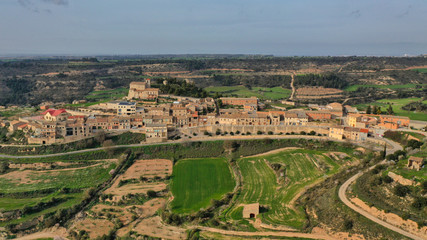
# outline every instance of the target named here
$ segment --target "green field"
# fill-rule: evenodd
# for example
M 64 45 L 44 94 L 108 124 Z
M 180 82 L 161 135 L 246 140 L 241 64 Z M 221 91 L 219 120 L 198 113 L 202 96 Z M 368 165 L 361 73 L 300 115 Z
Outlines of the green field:
M 90 93 L 85 97 L 90 100 L 93 99 L 99 100 L 97 99 L 104 99 L 121 98 L 128 95 L 128 88 L 118 88 L 116 89 L 108 90 L 94 91 Z
M 14 173 L 17 177 L 12 180 L 0 176 L 0 193 L 6 193 L 25 192 L 46 189 L 58 189 L 63 188 L 80 189 L 95 186 L 107 180 L 111 176 L 107 173 L 116 165 L 107 163 L 95 166 L 91 166 L 72 170 L 65 169 L 57 170 L 35 171 L 25 170 L 22 171 L 18 170 Z
M 366 110 L 367 105 L 372 105 L 381 106 L 383 111 L 385 111 L 388 106 L 389 103 L 392 104 L 393 112 L 394 110 L 395 115 L 408 117 L 412 120 L 416 120 L 427 121 L 427 113 L 411 111 L 406 111 L 400 108 L 411 102 L 423 100 L 421 98 L 406 98 L 404 99 L 383 99 L 373 102 L 366 104 L 361 104 L 355 105 L 358 109 L 362 110 Z M 424 100 L 423 103 L 427 105 L 427 100 Z
M 427 68 L 421 68 L 419 69 L 413 69 L 413 71 L 415 71 L 423 73 L 427 73 Z
M 128 95 L 128 88 L 116 88 L 118 89 L 104 90 L 90 92 L 85 98 L 89 101 L 87 103 L 73 104 L 68 104 L 64 106 L 68 107 L 86 107 L 102 103 L 108 102 L 117 99 L 121 99 L 126 96 Z
M 244 158 L 238 160 L 238 165 L 241 171 L 243 179 L 243 187 L 234 208 L 230 212 L 229 216 L 233 219 L 239 219 L 238 214 L 242 211 L 238 208 L 240 204 L 260 203 L 260 205 L 266 206 L 268 210 L 260 215 L 264 223 L 286 225 L 294 228 L 301 229 L 305 221 L 305 215 L 302 209 L 288 205 L 295 196 L 305 187 L 326 176 L 336 173 L 345 160 L 334 160 L 322 154 L 324 152 L 308 150 L 289 150 L 265 156 Z M 277 175 L 270 166 L 269 163 L 279 163 L 285 166 L 285 178 Z
M 211 203 L 211 199 L 215 199 L 219 200 L 226 192 L 232 192 L 235 185 L 235 181 L 232 176 L 229 166 L 226 160 L 222 158 L 206 158 L 204 159 L 191 159 L 181 160 L 174 166 L 171 186 L 171 190 L 174 196 L 174 199 L 171 204 L 173 211 L 179 213 L 188 213 L 197 211 L 201 208 L 207 208 Z
M 403 89 L 408 89 L 413 88 L 414 90 L 416 86 L 427 86 L 427 84 L 411 84 L 393 85 L 362 85 L 356 84 L 358 85 L 353 85 L 346 88 L 345 87 L 345 91 L 358 91 L 356 90 L 360 87 L 367 87 L 383 89 L 400 89 L 405 88 Z
M 262 100 L 274 100 L 285 99 L 289 97 L 291 93 L 291 90 L 280 87 L 267 88 L 259 87 L 252 87 L 252 89 L 248 89 L 247 87 L 243 86 L 223 86 L 219 87 L 208 87 L 204 89 L 211 94 L 215 94 L 216 92 L 220 93 L 224 96 L 243 97 L 250 97 L 255 96 Z
M 84 165 L 61 169 L 43 170 L 16 170 L 0 175 L 0 211 L 13 211 L 35 206 L 41 202 L 45 203 L 50 201 L 53 198 L 60 199 L 57 203 L 33 212 L 26 214 L 21 217 L 4 222 L 0 221 L 0 226 L 4 226 L 8 224 L 15 224 L 27 221 L 47 213 L 51 213 L 61 209 L 68 208 L 80 203 L 85 195 L 84 191 L 89 188 L 96 187 L 110 178 L 109 171 L 114 168 L 116 164 L 111 162 L 100 162 L 95 165 L 91 166 Z M 69 191 L 64 191 L 63 188 L 70 189 Z

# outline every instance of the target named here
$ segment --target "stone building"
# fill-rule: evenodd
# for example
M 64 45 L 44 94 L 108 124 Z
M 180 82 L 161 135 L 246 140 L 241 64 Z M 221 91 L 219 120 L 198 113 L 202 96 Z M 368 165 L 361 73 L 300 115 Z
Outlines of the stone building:
M 259 209 L 260 207 L 259 203 L 254 203 L 252 204 L 248 204 L 244 205 L 243 210 L 243 218 L 255 218 L 257 217 L 259 213 Z
M 151 79 L 147 79 L 143 82 L 132 82 L 131 81 L 128 95 L 128 99 L 140 99 L 153 100 L 158 98 L 159 94 L 159 89 L 155 88 L 151 88 Z
M 258 105 L 258 100 L 256 97 L 246 98 L 235 98 L 223 97 L 219 99 L 221 100 L 223 105 L 224 105 L 243 106 L 247 104 L 253 104 Z
M 414 169 L 418 171 L 423 167 L 424 163 L 424 159 L 421 157 L 417 157 L 411 156 L 410 158 L 409 156 L 408 163 L 407 167 L 411 169 Z
M 146 127 L 146 142 L 150 143 L 157 142 L 163 142 L 167 141 L 168 137 L 168 134 L 167 125 L 163 124 L 147 124 Z

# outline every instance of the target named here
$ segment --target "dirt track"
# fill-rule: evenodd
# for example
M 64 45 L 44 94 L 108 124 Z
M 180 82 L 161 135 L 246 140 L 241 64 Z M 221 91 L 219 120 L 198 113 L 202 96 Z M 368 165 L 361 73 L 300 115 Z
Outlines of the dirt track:
M 412 233 L 405 231 L 400 228 L 390 224 L 374 216 L 360 208 L 354 204 L 347 198 L 346 193 L 347 189 L 351 183 L 355 181 L 367 171 L 368 171 L 372 169 L 379 164 L 384 163 L 384 161 L 383 161 L 371 167 L 363 172 L 360 172 L 353 176 L 345 182 L 344 183 L 339 189 L 338 195 L 341 201 L 350 208 L 360 214 L 371 220 L 376 223 L 381 225 L 391 230 L 408 237 L 417 240 L 423 240 L 423 238 L 416 235 Z M 401 146 L 397 144 L 392 144 L 392 146 L 394 146 L 392 150 L 388 149 L 391 153 L 393 153 L 398 150 L 402 150 Z M 388 141 L 386 142 L 390 142 L 392 141 Z
M 199 229 L 210 232 L 218 233 L 226 235 L 241 236 L 262 237 L 267 237 L 271 236 L 278 237 L 295 237 L 299 238 L 320 239 L 331 240 L 335 240 L 337 239 L 328 235 L 318 234 L 301 233 L 297 232 L 281 232 L 277 231 L 261 232 L 251 232 L 235 231 L 225 230 L 207 227 L 204 227 L 200 226 Z

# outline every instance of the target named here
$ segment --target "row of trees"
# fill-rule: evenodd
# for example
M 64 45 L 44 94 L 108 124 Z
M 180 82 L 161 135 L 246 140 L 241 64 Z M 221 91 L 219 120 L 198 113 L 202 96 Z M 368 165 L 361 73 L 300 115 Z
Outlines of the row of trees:
M 378 114 L 387 113 L 389 115 L 393 115 L 394 113 L 394 111 L 390 103 L 384 113 L 380 106 L 372 105 L 374 106 L 369 105 L 367 106 L 366 111 L 367 114 Z

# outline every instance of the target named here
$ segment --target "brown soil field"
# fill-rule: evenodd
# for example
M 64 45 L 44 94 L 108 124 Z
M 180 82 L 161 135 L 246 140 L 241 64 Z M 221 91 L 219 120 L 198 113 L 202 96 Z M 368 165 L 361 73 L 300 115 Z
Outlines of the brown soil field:
M 153 160 L 138 160 L 121 176 L 123 180 L 128 179 L 138 178 L 141 176 L 143 176 L 147 178 L 154 178 L 155 176 L 164 177 L 167 175 L 171 175 L 172 173 L 172 167 L 173 169 L 172 161 L 165 159 L 155 159 Z
M 83 220 L 78 222 L 72 227 L 79 231 L 84 230 L 88 232 L 90 239 L 94 239 L 101 236 L 108 234 L 110 230 L 112 230 L 114 226 L 115 225 L 108 220 L 106 219 L 98 219 L 86 218 Z
M 157 176 L 163 178 L 167 176 L 172 174 L 172 161 L 165 159 L 155 159 L 153 160 L 138 160 L 123 174 L 116 179 L 110 188 L 105 191 L 106 194 L 114 194 L 112 202 L 117 202 L 125 195 L 132 193 L 145 193 L 150 190 L 159 191 L 166 190 L 167 184 L 163 182 L 151 182 L 143 183 L 139 182 L 140 177 L 143 176 L 149 179 L 152 179 Z M 124 185 L 120 187 L 119 186 L 120 181 L 128 179 L 137 179 L 138 183 L 132 183 Z
M 343 91 L 339 89 L 332 88 L 316 87 L 305 87 L 301 88 L 296 89 L 296 93 L 298 97 L 303 96 L 315 96 L 334 95 L 339 95 L 343 93 Z
M 150 218 L 144 219 L 136 225 L 133 229 L 133 231 L 135 231 L 139 233 L 140 234 L 144 234 L 155 237 L 166 239 L 186 239 L 186 234 L 185 229 L 180 228 L 178 227 L 166 225 L 163 224 L 160 217 L 159 216 L 155 216 Z

